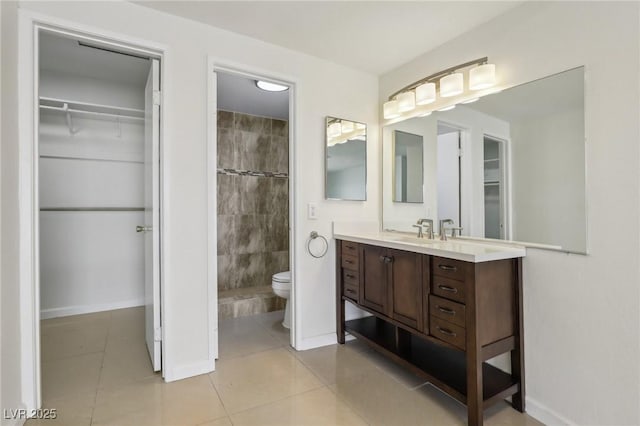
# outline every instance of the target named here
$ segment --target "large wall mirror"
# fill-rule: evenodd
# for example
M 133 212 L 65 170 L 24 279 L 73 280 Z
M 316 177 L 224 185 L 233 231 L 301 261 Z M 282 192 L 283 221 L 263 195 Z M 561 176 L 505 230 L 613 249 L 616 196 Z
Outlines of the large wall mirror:
M 361 201 L 366 200 L 366 151 L 367 133 L 366 124 L 327 116 L 326 123 L 326 161 L 325 194 L 326 199 Z
M 463 227 L 462 236 L 508 240 L 539 244 L 547 248 L 577 253 L 587 253 L 586 214 L 584 92 L 584 68 L 580 67 L 486 96 L 473 103 L 458 105 L 453 109 L 403 121 L 383 127 L 383 228 L 413 232 L 412 225 L 420 218 L 433 219 L 436 224 L 443 219 L 453 219 L 456 225 Z M 398 196 L 398 178 L 397 137 L 399 133 L 421 137 L 423 180 L 405 179 L 407 187 L 400 192 L 422 195 L 419 201 L 410 202 Z

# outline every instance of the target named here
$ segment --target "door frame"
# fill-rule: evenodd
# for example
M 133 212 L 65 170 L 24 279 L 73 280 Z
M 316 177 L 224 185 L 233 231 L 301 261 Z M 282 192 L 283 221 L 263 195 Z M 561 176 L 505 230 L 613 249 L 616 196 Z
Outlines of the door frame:
M 19 183 L 18 206 L 20 214 L 19 237 L 19 257 L 20 317 L 21 391 L 26 410 L 35 410 L 42 406 L 41 381 L 40 321 L 39 197 L 38 168 L 39 148 L 38 144 L 39 114 L 39 54 L 38 37 L 39 31 L 47 31 L 111 46 L 115 49 L 132 52 L 159 59 L 161 68 L 161 89 L 165 103 L 168 91 L 168 50 L 166 46 L 153 42 L 132 37 L 22 9 L 18 10 L 18 154 L 19 160 L 18 169 Z M 168 128 L 165 109 L 161 107 L 160 142 L 160 240 L 161 258 L 160 265 L 161 277 L 165 276 L 166 258 L 164 207 L 167 203 L 165 164 L 163 149 Z M 162 347 L 162 371 L 170 370 L 170 361 L 165 354 L 166 340 L 163 326 Z M 166 314 L 164 295 L 165 291 L 161 291 L 160 306 L 164 326 L 170 319 Z
M 217 83 L 216 72 L 223 72 L 254 79 L 261 79 L 289 87 L 289 120 L 288 124 L 289 150 L 289 260 L 291 275 L 291 292 L 289 301 L 291 317 L 290 344 L 294 349 L 302 341 L 301 330 L 301 316 L 299 312 L 298 293 L 296 289 L 296 236 L 297 222 L 295 202 L 296 198 L 296 148 L 295 144 L 296 134 L 296 100 L 297 78 L 276 73 L 271 71 L 233 62 L 209 55 L 207 66 L 208 91 L 207 98 L 207 131 L 208 209 L 208 256 L 209 302 L 216 300 L 209 309 L 209 318 L 211 334 L 209 349 L 211 354 L 217 359 L 219 350 L 218 343 L 218 319 L 217 244 L 217 112 Z

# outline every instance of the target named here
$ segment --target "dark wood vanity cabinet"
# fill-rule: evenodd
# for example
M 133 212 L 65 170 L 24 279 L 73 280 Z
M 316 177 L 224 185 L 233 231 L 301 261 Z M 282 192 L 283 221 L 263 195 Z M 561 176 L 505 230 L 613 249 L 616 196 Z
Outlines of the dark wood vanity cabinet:
M 344 343 L 345 331 L 368 343 L 377 350 L 420 375 L 468 407 L 468 420 L 470 425 L 481 425 L 485 408 L 511 395 L 513 408 L 524 411 L 524 370 L 522 328 L 521 258 L 474 263 L 359 243 L 337 240 L 337 333 L 339 342 Z M 345 300 L 374 315 L 369 317 L 345 322 L 344 309 Z M 511 356 L 511 375 L 487 363 L 489 359 L 508 351 Z

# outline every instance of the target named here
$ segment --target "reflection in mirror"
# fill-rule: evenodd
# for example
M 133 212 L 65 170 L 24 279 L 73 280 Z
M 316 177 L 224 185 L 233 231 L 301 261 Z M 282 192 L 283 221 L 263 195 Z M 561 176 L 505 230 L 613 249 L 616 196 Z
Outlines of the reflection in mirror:
M 326 124 L 326 165 L 325 188 L 325 198 L 330 199 L 362 201 L 366 200 L 366 124 L 331 117 L 327 117 Z
M 393 143 L 394 147 L 394 160 L 393 164 L 394 170 L 394 195 L 393 202 L 418 203 L 423 203 L 423 136 L 400 131 L 394 131 Z
M 410 231 L 418 218 L 432 218 L 436 224 L 442 219 L 452 219 L 456 226 L 462 226 L 462 236 L 511 240 L 544 245 L 549 248 L 578 253 L 586 253 L 585 141 L 584 120 L 584 68 L 581 67 L 486 96 L 471 104 L 457 105 L 455 109 L 392 124 L 383 128 L 383 228 Z M 422 204 L 397 204 L 395 177 L 396 158 L 392 150 L 394 134 L 398 131 L 423 137 L 424 188 Z

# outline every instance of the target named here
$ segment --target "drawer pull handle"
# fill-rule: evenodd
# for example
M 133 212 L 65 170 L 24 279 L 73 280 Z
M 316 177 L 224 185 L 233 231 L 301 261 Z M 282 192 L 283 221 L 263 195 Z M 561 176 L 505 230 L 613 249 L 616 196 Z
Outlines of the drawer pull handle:
M 450 315 L 456 315 L 456 311 L 448 308 L 437 306 L 437 309 L 443 313 Z
M 354 262 L 350 260 L 344 260 L 345 263 L 349 264 L 353 264 Z
M 351 274 L 346 274 L 346 277 L 351 279 L 355 279 L 356 277 L 355 275 Z
M 452 337 L 456 337 L 457 335 L 456 333 L 444 328 L 437 326 L 438 331 L 439 331 L 444 334 Z
M 454 293 L 458 293 L 458 290 L 455 288 L 449 286 L 443 285 L 438 285 L 438 289 L 439 288 L 444 291 L 450 292 L 456 294 Z
M 439 268 L 445 271 L 455 271 L 458 269 L 454 266 L 446 265 L 439 264 L 441 265 L 438 265 Z
M 389 263 L 393 262 L 394 259 L 393 256 L 380 256 L 379 259 L 380 261 L 385 263 Z
M 355 246 L 349 245 L 348 245 L 345 247 L 352 250 L 355 249 Z
M 355 294 L 355 291 L 351 289 L 347 288 L 346 291 L 348 293 Z

